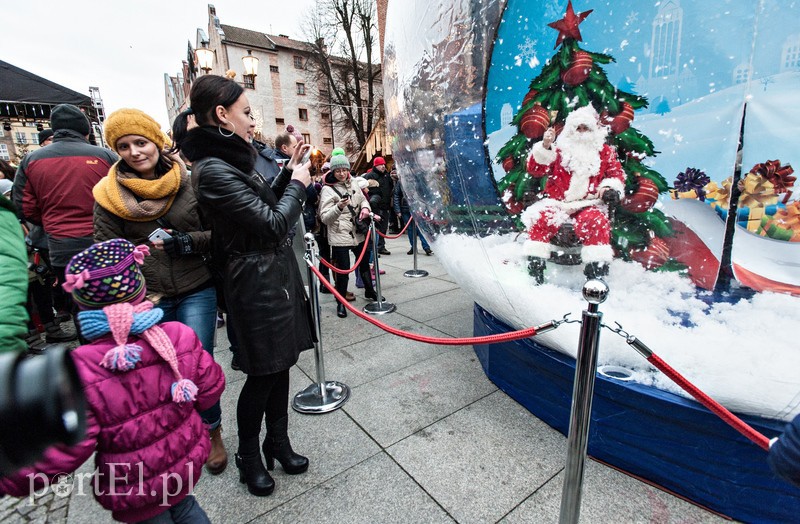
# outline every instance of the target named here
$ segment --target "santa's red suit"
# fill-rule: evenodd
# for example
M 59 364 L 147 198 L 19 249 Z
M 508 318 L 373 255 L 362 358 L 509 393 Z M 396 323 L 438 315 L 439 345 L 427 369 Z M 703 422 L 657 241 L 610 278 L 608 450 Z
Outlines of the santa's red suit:
M 523 212 L 521 218 L 528 228 L 529 238 L 524 247 L 525 255 L 548 259 L 553 248 L 549 242 L 564 222 L 572 221 L 577 236 L 583 244 L 581 255 L 584 263 L 610 261 L 614 255 L 610 243 L 610 225 L 607 215 L 607 206 L 600 200 L 604 189 L 609 188 L 622 194 L 625 182 L 625 174 L 613 148 L 597 139 L 598 147 L 592 146 L 577 148 L 571 143 L 570 148 L 577 151 L 571 154 L 558 147 L 564 132 L 552 149 L 545 149 L 540 141 L 535 144 L 528 159 L 527 170 L 534 178 L 548 177 L 544 188 L 545 198 L 534 203 Z M 605 130 L 587 113 L 585 121 L 575 114 L 576 121 L 570 122 L 572 114 L 567 119 L 565 129 L 575 130 L 577 125 L 589 123 L 592 127 L 590 132 L 598 137 L 605 136 Z

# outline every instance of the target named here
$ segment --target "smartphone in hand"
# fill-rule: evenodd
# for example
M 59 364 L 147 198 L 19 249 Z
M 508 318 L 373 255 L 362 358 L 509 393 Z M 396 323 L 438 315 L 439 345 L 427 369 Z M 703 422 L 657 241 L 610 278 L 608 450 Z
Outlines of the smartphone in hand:
M 302 165 L 309 161 L 313 150 L 315 149 L 312 145 L 306 152 L 303 156 L 300 161 L 300 165 Z
M 162 240 L 162 241 L 173 237 L 162 228 L 158 228 L 152 232 L 148 237 L 149 242 L 153 242 L 156 240 Z

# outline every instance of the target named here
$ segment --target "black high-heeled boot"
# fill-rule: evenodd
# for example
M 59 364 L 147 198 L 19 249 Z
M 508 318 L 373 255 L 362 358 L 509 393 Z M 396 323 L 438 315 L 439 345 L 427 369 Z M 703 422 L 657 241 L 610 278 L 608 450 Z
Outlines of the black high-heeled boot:
M 361 277 L 364 282 L 365 298 L 369 300 L 376 301 L 378 300 L 377 294 L 375 290 L 373 285 L 370 271 L 361 272 Z M 381 296 L 381 301 L 385 301 L 385 298 Z
M 267 422 L 267 436 L 262 447 L 268 470 L 274 470 L 274 461 L 277 460 L 287 474 L 300 474 L 306 472 L 309 466 L 309 459 L 294 452 L 287 434 L 288 428 L 288 414 L 274 422 Z
M 347 310 L 344 304 L 340 303 L 337 303 L 337 316 L 340 318 L 346 318 L 347 316 Z
M 274 491 L 275 483 L 262 462 L 258 446 L 258 436 L 244 441 L 240 440 L 239 446 L 239 450 L 235 455 L 235 461 L 236 465 L 239 470 L 239 479 L 240 483 L 245 483 L 249 492 L 254 495 L 259 496 L 268 496 Z

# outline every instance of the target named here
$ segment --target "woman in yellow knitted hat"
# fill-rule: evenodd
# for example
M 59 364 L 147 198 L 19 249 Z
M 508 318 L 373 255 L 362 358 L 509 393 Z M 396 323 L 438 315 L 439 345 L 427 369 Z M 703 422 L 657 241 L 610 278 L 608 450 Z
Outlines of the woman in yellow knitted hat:
M 104 123 L 105 140 L 121 157 L 94 188 L 94 235 L 97 242 L 121 237 L 137 245 L 148 243 L 155 247 L 145 259 L 142 267 L 148 291 L 164 312 L 164 321 L 180 321 L 193 329 L 204 349 L 213 355 L 214 332 L 216 325 L 216 294 L 211 275 L 203 257 L 210 251 L 211 235 L 201 222 L 197 202 L 184 165 L 180 160 L 164 153 L 169 140 L 154 119 L 138 109 L 121 109 L 111 114 Z M 206 465 L 210 473 L 219 474 L 226 468 L 228 459 L 221 437 L 221 409 L 218 403 L 200 415 L 211 429 L 212 450 Z M 162 230 L 157 239 L 152 233 Z

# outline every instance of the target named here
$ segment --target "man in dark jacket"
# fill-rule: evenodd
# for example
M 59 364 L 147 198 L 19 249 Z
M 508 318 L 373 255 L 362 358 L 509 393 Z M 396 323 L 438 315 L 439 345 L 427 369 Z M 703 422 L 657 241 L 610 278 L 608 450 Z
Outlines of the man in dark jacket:
M 252 144 L 258 153 L 256 159 L 255 170 L 259 172 L 269 183 L 279 174 L 280 167 L 276 159 L 276 150 L 259 141 L 253 139 Z
M 64 270 L 71 258 L 93 244 L 93 212 L 94 200 L 92 190 L 96 183 L 106 175 L 110 167 L 117 159 L 116 153 L 104 148 L 90 145 L 87 141 L 91 130 L 89 120 L 78 107 L 68 104 L 61 104 L 52 109 L 51 116 L 51 125 L 54 131 L 53 143 L 26 156 L 21 162 L 14 181 L 13 194 L 14 202 L 28 221 L 43 226 L 49 237 L 48 242 L 52 266 L 60 283 L 64 278 Z
M 401 224 L 401 229 L 408 222 L 411 217 L 411 213 L 410 206 L 402 187 L 402 182 L 398 179 L 395 184 L 393 199 L 393 205 L 394 211 Z M 411 248 L 407 254 L 409 255 L 413 254 L 414 244 L 413 240 L 415 235 L 421 241 L 423 249 L 428 257 L 434 253 L 426 240 L 415 223 L 407 228 L 407 232 Z
M 377 156 L 373 161 L 373 168 L 362 177 L 367 180 L 375 180 L 379 185 L 369 188 L 368 193 L 370 205 L 374 213 L 379 215 L 381 219 L 376 225 L 381 233 L 386 234 L 390 216 L 392 211 L 393 203 L 393 190 L 394 186 L 393 181 L 386 169 L 386 163 L 383 157 Z M 378 253 L 384 255 L 388 255 L 392 254 L 385 248 L 385 240 L 382 235 L 378 237 Z

